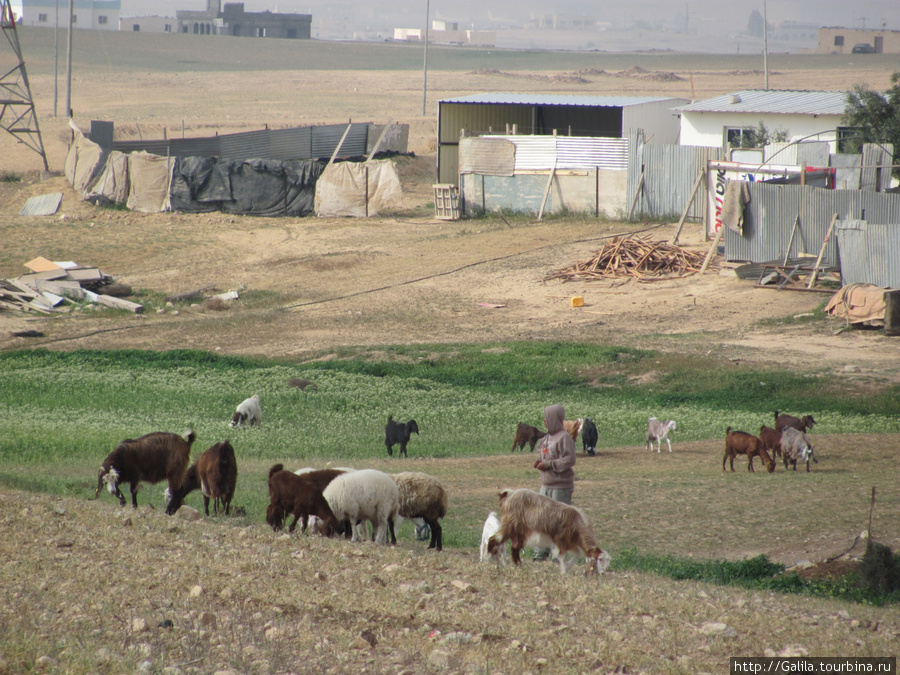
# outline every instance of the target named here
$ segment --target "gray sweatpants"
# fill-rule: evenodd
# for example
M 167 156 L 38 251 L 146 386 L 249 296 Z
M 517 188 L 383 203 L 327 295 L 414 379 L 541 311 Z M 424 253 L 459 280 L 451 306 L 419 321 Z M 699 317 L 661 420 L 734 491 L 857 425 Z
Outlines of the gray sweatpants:
M 549 497 L 555 501 L 571 505 L 572 501 L 573 489 L 553 489 L 542 486 L 540 489 L 540 494 Z M 546 548 L 535 548 L 534 553 L 534 560 L 544 560 L 549 559 L 550 549 Z

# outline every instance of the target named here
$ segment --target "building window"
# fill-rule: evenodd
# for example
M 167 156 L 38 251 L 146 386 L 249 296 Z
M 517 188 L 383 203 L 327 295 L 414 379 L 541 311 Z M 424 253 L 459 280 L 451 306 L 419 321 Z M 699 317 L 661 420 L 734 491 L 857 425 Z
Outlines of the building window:
M 837 139 L 836 145 L 838 153 L 847 154 L 861 154 L 863 141 L 860 134 L 862 130 L 852 127 L 838 127 L 836 131 Z
M 140 32 L 140 24 L 133 24 L 132 28 L 133 32 Z
M 76 15 L 78 14 L 73 14 L 71 18 L 73 24 L 77 23 L 78 16 Z
M 103 25 L 107 24 L 108 21 L 108 17 L 103 15 L 99 15 L 98 18 L 98 23 L 99 25 Z
M 834 46 L 839 47 L 843 47 L 844 45 L 844 36 L 840 35 L 836 35 L 834 38 Z
M 733 148 L 752 147 L 744 143 L 749 143 L 751 135 L 755 135 L 755 129 L 751 127 L 725 127 L 725 134 L 726 147 Z
M 166 32 L 172 32 L 172 25 L 170 24 L 166 24 L 164 30 Z
M 41 23 L 47 23 L 48 21 L 48 15 L 43 13 L 39 13 L 41 14 L 38 14 L 38 22 Z

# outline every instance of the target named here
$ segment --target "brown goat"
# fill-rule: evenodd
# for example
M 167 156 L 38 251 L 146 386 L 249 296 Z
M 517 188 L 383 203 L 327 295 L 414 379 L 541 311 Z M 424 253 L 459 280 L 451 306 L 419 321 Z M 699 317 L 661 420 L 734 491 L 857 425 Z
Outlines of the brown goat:
M 517 428 L 515 438 L 512 447 L 512 453 L 518 449 L 524 450 L 526 444 L 530 445 L 530 449 L 533 453 L 537 441 L 543 437 L 547 433 L 539 431 L 536 427 L 519 422 Z
M 286 514 L 295 516 L 289 527 L 289 532 L 293 532 L 299 519 L 303 518 L 301 531 L 306 531 L 310 515 L 314 515 L 323 522 L 322 532 L 329 536 L 338 530 L 338 522 L 322 493 L 325 486 L 344 471 L 337 470 L 327 470 L 307 472 L 300 475 L 284 470 L 282 464 L 277 464 L 271 467 L 268 480 L 270 504 L 267 508 L 266 521 L 276 531 L 283 528 Z
M 765 465 L 769 473 L 773 473 L 775 469 L 775 463 L 769 456 L 758 437 L 742 431 L 732 431 L 730 426 L 726 431 L 726 446 L 722 464 L 724 472 L 726 460 L 730 460 L 730 469 L 734 472 L 733 461 L 738 454 L 745 454 L 749 459 L 748 470 L 754 473 L 753 458 L 758 455 Z
M 777 456 L 783 454 L 781 444 L 781 432 L 767 426 L 762 425 L 758 436 L 763 447 L 774 461 Z
M 575 507 L 557 501 L 528 489 L 504 490 L 500 495 L 500 528 L 488 541 L 488 553 L 492 555 L 499 554 L 506 541 L 510 541 L 513 561 L 517 566 L 521 563 L 521 551 L 526 545 L 552 548 L 552 553 L 559 561 L 562 574 L 566 574 L 577 558 L 567 561 L 567 552 L 582 552 L 590 563 L 585 576 L 602 573 L 608 566 L 611 557 L 598 546 L 595 536 L 581 511 Z
M 780 432 L 787 428 L 793 428 L 804 433 L 811 430 L 812 426 L 816 423 L 812 415 L 805 415 L 800 418 L 785 414 L 781 414 L 776 410 L 774 414 L 775 420 L 775 429 Z
M 580 433 L 583 422 L 583 418 L 579 418 L 575 420 L 566 420 L 562 423 L 565 429 L 569 434 L 574 439 L 572 440 L 577 442 L 579 431 Z
M 197 489 L 202 489 L 205 513 L 209 517 L 209 501 L 213 498 L 214 514 L 217 515 L 220 504 L 226 516 L 230 514 L 230 507 L 235 491 L 237 476 L 237 466 L 234 451 L 228 440 L 214 445 L 200 455 L 195 463 L 188 468 L 186 476 L 181 488 L 171 493 L 167 490 L 167 505 L 174 512 L 180 508 L 187 494 Z
M 168 492 L 172 493 L 179 489 L 184 481 L 189 461 L 190 449 L 196 437 L 192 429 L 188 433 L 185 437 L 169 432 L 153 432 L 136 439 L 124 439 L 104 460 L 98 473 L 98 485 L 93 499 L 97 498 L 105 481 L 110 493 L 118 498 L 123 507 L 126 502 L 125 498 L 118 485 L 129 482 L 133 507 L 137 508 L 136 495 L 140 481 L 155 484 L 163 480 L 168 480 Z M 167 505 L 166 512 L 168 516 L 175 512 Z

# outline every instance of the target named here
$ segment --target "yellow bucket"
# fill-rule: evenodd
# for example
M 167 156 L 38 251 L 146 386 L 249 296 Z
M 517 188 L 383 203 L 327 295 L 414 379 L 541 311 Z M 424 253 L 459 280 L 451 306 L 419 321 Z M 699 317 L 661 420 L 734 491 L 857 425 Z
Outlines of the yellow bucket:
M 570 302 L 572 307 L 580 307 L 584 306 L 584 300 L 583 296 L 575 296 L 570 298 Z

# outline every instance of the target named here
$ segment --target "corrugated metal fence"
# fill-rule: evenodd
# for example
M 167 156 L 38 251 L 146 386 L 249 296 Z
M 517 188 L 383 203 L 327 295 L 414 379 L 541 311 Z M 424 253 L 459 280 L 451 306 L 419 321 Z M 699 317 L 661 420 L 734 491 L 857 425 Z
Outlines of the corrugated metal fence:
M 842 276 L 844 284 L 859 283 L 868 283 L 883 287 L 900 289 L 900 224 L 886 224 L 870 223 L 860 220 L 846 220 L 837 222 L 838 245 L 840 253 Z
M 787 251 L 791 258 L 805 254 L 814 256 L 818 254 L 833 216 L 837 214 L 839 221 L 864 220 L 870 223 L 888 223 L 883 232 L 884 241 L 880 243 L 877 238 L 868 240 L 869 263 L 865 262 L 865 256 L 856 256 L 853 261 L 843 260 L 843 274 L 855 276 L 860 272 L 854 266 L 876 265 L 883 258 L 883 266 L 900 268 L 900 195 L 863 191 L 833 190 L 797 185 L 780 185 L 750 182 L 750 201 L 746 208 L 742 236 L 726 228 L 724 235 L 726 260 L 733 261 L 768 262 L 783 259 Z M 838 266 L 837 249 L 838 237 L 832 236 L 826 246 L 822 265 Z M 845 226 L 840 232 L 847 232 L 849 242 L 851 226 Z M 875 226 L 869 225 L 870 237 L 875 231 Z
M 698 176 L 706 171 L 707 162 L 723 159 L 723 150 L 712 147 L 645 144 L 642 130 L 629 130 L 628 205 L 635 203 L 634 213 L 654 217 L 679 217 L 684 210 Z M 701 184 L 686 217 L 696 220 L 704 219 L 707 200 L 705 180 Z
M 214 157 L 237 160 L 257 159 L 296 160 L 330 158 L 348 126 L 342 124 L 253 131 L 202 138 L 179 138 L 148 140 L 115 141 L 112 148 L 125 153 L 143 151 L 162 156 L 183 157 Z M 366 154 L 369 123 L 356 123 L 350 125 L 350 130 L 341 147 L 340 157 L 362 156 Z

